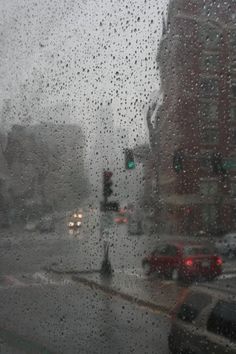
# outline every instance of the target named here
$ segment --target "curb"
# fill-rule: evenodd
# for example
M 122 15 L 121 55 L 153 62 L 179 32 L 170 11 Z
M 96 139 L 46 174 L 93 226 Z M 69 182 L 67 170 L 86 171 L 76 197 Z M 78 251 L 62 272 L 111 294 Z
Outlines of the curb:
M 141 299 L 137 297 L 123 292 L 117 289 L 112 288 L 108 285 L 104 284 L 100 284 L 94 280 L 90 280 L 85 277 L 81 276 L 77 274 L 78 275 L 72 275 L 72 279 L 89 287 L 95 289 L 93 288 L 103 291 L 103 292 L 112 296 L 118 296 L 122 299 L 138 305 L 139 306 L 149 309 L 149 310 L 161 312 L 165 315 L 169 317 L 170 315 L 171 310 L 170 308 L 163 305 L 157 305 L 157 304 L 150 301 Z
M 43 269 L 41 270 L 47 271 L 45 272 L 51 273 L 63 275 L 63 274 L 68 275 L 88 274 L 94 273 L 98 273 L 101 271 L 99 270 L 81 270 L 83 271 L 73 268 L 72 270 L 72 268 L 67 270 L 63 270 L 57 269 L 52 266 L 45 266 L 41 268 Z

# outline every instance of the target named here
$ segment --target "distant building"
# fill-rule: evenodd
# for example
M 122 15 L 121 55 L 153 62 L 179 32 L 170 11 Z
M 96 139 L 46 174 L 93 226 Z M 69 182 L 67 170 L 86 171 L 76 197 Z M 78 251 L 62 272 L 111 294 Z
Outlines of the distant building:
M 180 233 L 193 233 L 201 231 L 216 233 L 231 230 L 236 227 L 236 17 L 236 2 L 232 0 L 225 1 L 219 0 L 172 0 L 169 5 L 168 19 L 163 27 L 163 34 L 157 59 L 160 69 L 163 97 L 163 103 L 158 111 L 159 122 L 156 134 L 158 142 L 160 158 L 155 164 L 158 165 L 160 209 L 159 221 L 167 232 Z

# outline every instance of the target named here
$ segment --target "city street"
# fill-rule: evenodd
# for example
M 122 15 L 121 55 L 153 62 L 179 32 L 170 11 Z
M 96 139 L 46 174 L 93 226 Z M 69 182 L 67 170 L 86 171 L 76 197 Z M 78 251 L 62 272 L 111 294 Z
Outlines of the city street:
M 162 299 L 168 309 L 166 313 L 153 310 L 125 300 L 118 296 L 106 294 L 95 287 L 87 287 L 80 282 L 73 281 L 71 274 L 78 272 L 99 270 L 103 254 L 103 243 L 98 232 L 91 233 L 86 227 L 77 234 L 70 234 L 63 223 L 59 224 L 55 233 L 50 234 L 30 233 L 19 229 L 5 230 L 0 242 L 1 271 L 0 284 L 1 299 L 0 310 L 1 316 L 0 323 L 1 353 L 109 353 L 168 353 L 167 344 L 167 338 L 170 322 L 168 314 L 185 288 L 177 286 L 174 282 L 154 278 L 147 284 L 141 275 L 141 260 L 145 253 L 153 249 L 159 238 L 144 236 L 128 236 L 125 225 L 113 230 L 114 234 L 110 255 L 113 267 L 121 280 L 121 292 L 134 294 L 136 297 Z M 58 274 L 45 271 L 45 267 L 49 270 L 56 270 Z M 8 348 L 8 342 L 15 345 L 14 349 Z M 123 280 L 125 275 L 128 280 L 128 286 Z
M 76 282 L 73 282 L 69 276 L 49 277 L 41 269 L 46 265 L 61 261 L 61 267 L 68 269 L 74 264 L 80 269 L 100 267 L 102 253 L 102 247 L 96 237 L 90 239 L 90 235 L 80 235 L 75 238 L 67 234 L 46 235 L 42 234 L 23 234 L 18 233 L 1 238 L 1 267 L 0 294 L 1 298 L 0 311 L 1 315 L 0 322 L 0 353 L 111 353 L 157 353 L 168 353 L 167 346 L 167 336 L 169 325 L 169 319 L 162 314 L 156 314 L 116 297 L 111 297 L 99 291 L 90 289 Z M 121 253 L 124 258 L 117 259 L 114 251 L 111 256 L 117 266 L 130 265 L 134 266 L 138 256 L 132 256 L 132 249 L 138 251 L 140 244 L 137 240 L 133 244 L 135 248 L 129 248 L 132 244 L 130 239 L 125 245 L 127 251 Z M 12 350 L 8 342 L 15 346 Z M 122 245 L 116 248 L 121 251 Z M 128 258 L 125 264 L 125 254 Z

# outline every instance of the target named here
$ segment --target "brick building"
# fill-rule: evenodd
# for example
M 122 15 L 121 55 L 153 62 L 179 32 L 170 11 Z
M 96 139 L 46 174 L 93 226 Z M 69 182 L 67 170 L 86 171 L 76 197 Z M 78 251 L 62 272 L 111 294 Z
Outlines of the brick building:
M 159 149 L 156 153 L 158 174 L 159 195 L 161 210 L 159 219 L 167 232 L 180 233 L 196 233 L 202 230 L 208 232 L 219 233 L 234 229 L 236 225 L 236 16 L 236 2 L 232 0 L 172 0 L 169 5 L 168 18 L 163 27 L 163 34 L 157 58 L 160 70 L 163 96 L 163 102 L 157 113 L 157 136 Z

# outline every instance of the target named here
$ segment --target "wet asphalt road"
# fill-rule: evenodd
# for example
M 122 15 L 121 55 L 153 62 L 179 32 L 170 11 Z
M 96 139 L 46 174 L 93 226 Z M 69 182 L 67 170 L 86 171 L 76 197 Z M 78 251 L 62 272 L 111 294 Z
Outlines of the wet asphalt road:
M 167 344 L 167 335 L 169 328 L 169 320 L 160 314 L 154 314 L 118 298 L 110 298 L 104 294 L 70 281 L 47 282 L 32 278 L 31 275 L 41 271 L 43 267 L 56 263 L 63 269 L 99 269 L 103 254 L 103 241 L 98 232 L 83 229 L 76 235 L 69 234 L 67 229 L 62 225 L 52 234 L 29 233 L 20 229 L 5 230 L 0 240 L 0 353 L 6 354 L 37 353 L 61 353 L 65 354 L 90 353 L 103 354 L 110 353 L 168 353 Z M 115 268 L 135 268 L 140 267 L 140 261 L 146 249 L 146 244 L 143 237 L 127 237 L 126 226 L 117 228 L 115 233 L 111 235 L 111 260 Z
M 6 349 L 11 343 L 13 353 L 39 353 L 89 354 L 134 353 L 153 353 L 168 354 L 167 337 L 169 329 L 169 320 L 161 314 L 154 314 L 135 305 L 115 297 L 111 298 L 104 294 L 75 283 L 40 284 L 40 283 L 25 282 L 16 286 L 5 287 L 0 289 L 1 300 L 0 305 L 0 339 Z
M 81 228 L 76 234 L 70 234 L 64 224 L 59 224 L 55 233 L 45 234 L 41 234 L 38 232 L 27 232 L 22 229 L 6 230 L 0 230 L 0 269 L 0 273 L 28 272 L 29 267 L 33 272 L 55 263 L 59 265 L 61 269 L 75 269 L 79 270 L 90 269 L 97 269 L 100 267 L 103 255 L 103 242 L 106 238 L 101 238 L 98 230 L 91 228 Z M 146 236 L 128 236 L 126 225 L 121 225 L 112 231 L 109 237 L 110 245 L 110 255 L 113 267 L 116 268 L 140 268 L 142 258 L 146 252 L 152 250 L 155 245 L 155 240 Z

